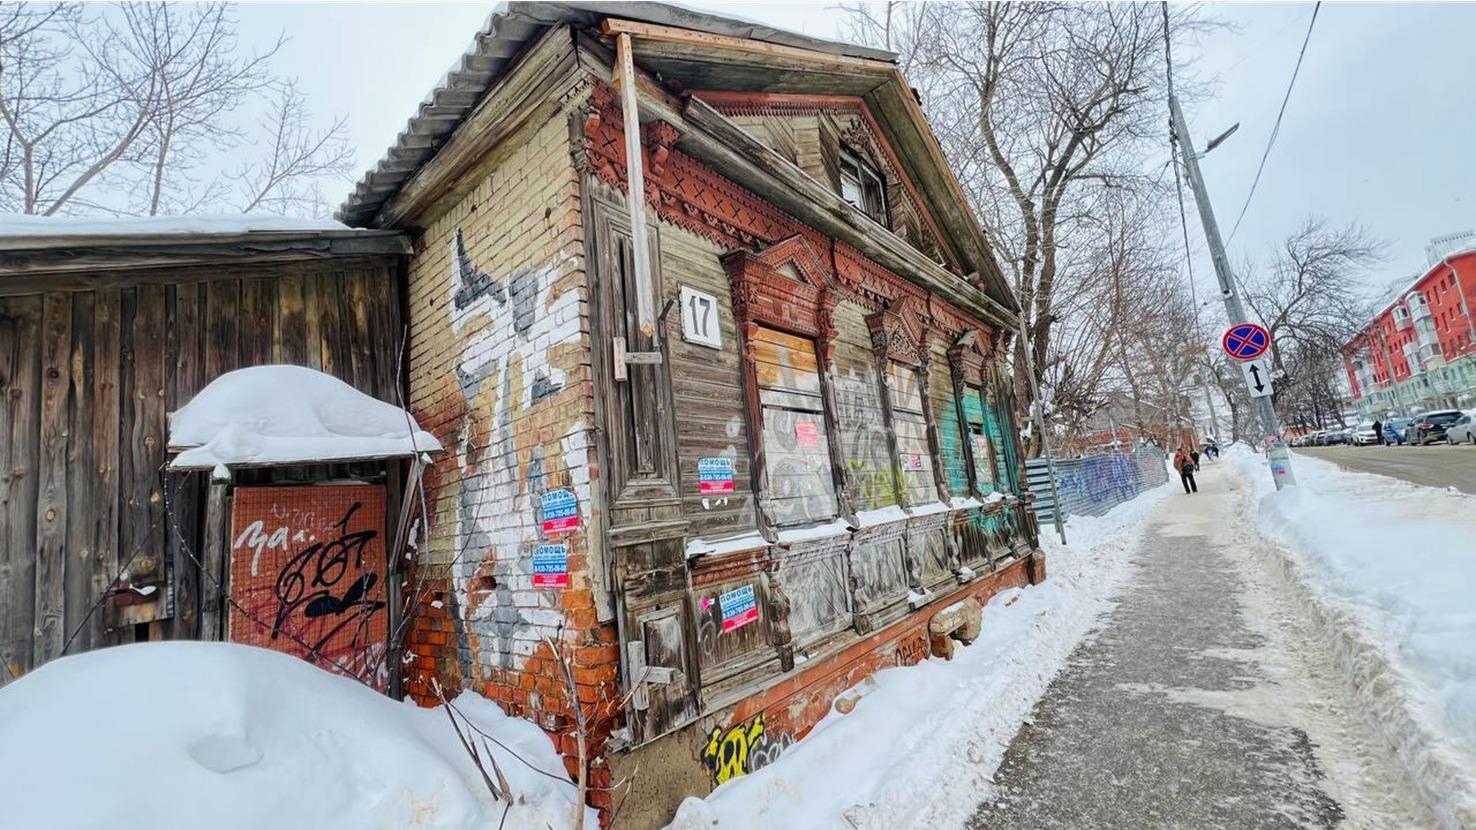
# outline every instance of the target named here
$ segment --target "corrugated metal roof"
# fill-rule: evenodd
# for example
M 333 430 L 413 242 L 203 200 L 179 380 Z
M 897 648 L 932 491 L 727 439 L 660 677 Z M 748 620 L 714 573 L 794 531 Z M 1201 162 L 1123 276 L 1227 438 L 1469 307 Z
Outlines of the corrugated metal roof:
M 554 25 L 593 26 L 611 17 L 672 26 L 846 56 L 894 62 L 892 52 L 811 37 L 740 18 L 721 16 L 671 4 L 643 2 L 513 2 L 499 4 L 473 39 L 471 45 L 424 100 L 382 159 L 362 178 L 337 212 L 335 217 L 352 226 L 366 226 L 414 173 L 432 158 L 526 44 Z

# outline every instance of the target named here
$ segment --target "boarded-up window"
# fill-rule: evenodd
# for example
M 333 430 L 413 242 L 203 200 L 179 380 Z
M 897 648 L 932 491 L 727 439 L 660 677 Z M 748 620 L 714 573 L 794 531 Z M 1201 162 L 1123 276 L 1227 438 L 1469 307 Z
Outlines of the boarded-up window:
M 984 414 L 987 433 L 994 449 L 995 477 L 995 489 L 1007 492 L 1018 492 L 1016 485 L 1017 471 L 1014 455 L 1012 437 L 1008 432 L 1011 428 L 1007 410 L 997 395 L 990 395 Z
M 836 426 L 840 434 L 844 463 L 849 475 L 853 505 L 858 510 L 879 509 L 896 503 L 893 473 L 882 405 L 882 393 L 869 331 L 862 311 L 848 303 L 841 303 L 835 311 L 834 320 L 837 332 L 834 385 L 836 408 Z
M 785 526 L 830 519 L 838 515 L 815 345 L 811 340 L 759 327 L 753 337 L 755 369 L 762 410 L 764 448 L 771 503 L 776 523 Z
M 967 436 L 970 442 L 976 482 L 981 493 L 989 493 L 995 490 L 995 476 L 991 466 L 993 454 L 991 436 L 986 427 L 985 412 L 980 388 L 976 386 L 965 386 L 961 393 L 961 401 L 965 419 Z
M 918 369 L 893 362 L 889 367 L 891 400 L 898 455 L 898 463 L 907 497 L 912 504 L 937 501 L 938 495 L 933 476 L 933 465 L 927 437 L 927 424 L 922 393 L 921 374 Z
M 955 401 L 951 374 L 945 361 L 935 359 L 931 365 L 929 381 L 929 401 L 938 431 L 940 456 L 938 460 L 942 467 L 950 494 L 957 496 L 967 496 L 969 492 L 969 477 L 963 443 L 968 439 L 961 426 Z

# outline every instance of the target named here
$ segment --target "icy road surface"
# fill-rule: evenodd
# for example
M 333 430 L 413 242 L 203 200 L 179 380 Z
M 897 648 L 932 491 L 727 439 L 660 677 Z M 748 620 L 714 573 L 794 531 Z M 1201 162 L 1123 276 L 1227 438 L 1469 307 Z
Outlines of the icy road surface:
M 1416 828 L 1433 826 L 1433 819 L 1414 803 L 1398 767 L 1334 673 L 1330 658 L 1280 580 L 1267 572 L 1257 536 L 1238 527 L 1245 495 L 1231 470 L 1206 464 L 1197 496 L 1175 494 L 1146 528 L 1114 611 L 1075 651 L 1010 744 L 986 798 L 969 824 L 978 830 L 1072 828 Z

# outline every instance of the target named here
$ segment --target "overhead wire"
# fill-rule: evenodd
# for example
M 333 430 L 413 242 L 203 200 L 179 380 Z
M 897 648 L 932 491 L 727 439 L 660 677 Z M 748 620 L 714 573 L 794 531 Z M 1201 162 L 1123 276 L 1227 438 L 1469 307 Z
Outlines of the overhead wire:
M 1170 165 L 1174 168 L 1175 188 L 1185 248 L 1185 259 L 1195 321 L 1195 337 L 1202 339 L 1202 324 L 1193 265 L 1193 250 L 1188 232 L 1187 217 L 1183 195 L 1183 184 L 1179 166 L 1179 154 L 1180 150 L 1176 134 L 1171 123 L 1168 131 L 1171 154 Z M 1166 84 L 1168 96 L 1173 98 L 1172 56 L 1168 2 L 1161 3 L 1164 31 Z M 1186 152 L 1193 152 L 1191 147 Z
M 1250 189 L 1229 235 L 1226 240 L 1227 244 L 1233 240 L 1252 200 L 1270 154 L 1277 139 L 1286 110 L 1307 50 L 1321 4 L 1320 0 L 1315 5 L 1290 79 Z

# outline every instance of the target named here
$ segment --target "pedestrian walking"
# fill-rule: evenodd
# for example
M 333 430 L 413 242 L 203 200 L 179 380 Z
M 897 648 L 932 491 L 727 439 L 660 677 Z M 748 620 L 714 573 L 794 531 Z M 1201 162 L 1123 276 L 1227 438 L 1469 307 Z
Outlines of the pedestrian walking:
M 1385 445 L 1385 439 L 1383 431 L 1383 423 L 1379 420 L 1375 420 L 1372 425 L 1372 428 L 1376 438 L 1377 443 L 1381 446 Z
M 1196 466 L 1194 460 L 1191 456 L 1191 451 L 1187 448 L 1182 448 L 1175 455 L 1173 461 L 1174 467 L 1180 474 L 1185 493 L 1197 493 L 1197 484 L 1194 477 Z
M 1199 451 L 1195 449 L 1191 449 L 1190 454 L 1193 464 L 1194 470 L 1197 471 L 1200 469 L 1200 461 L 1201 455 Z

